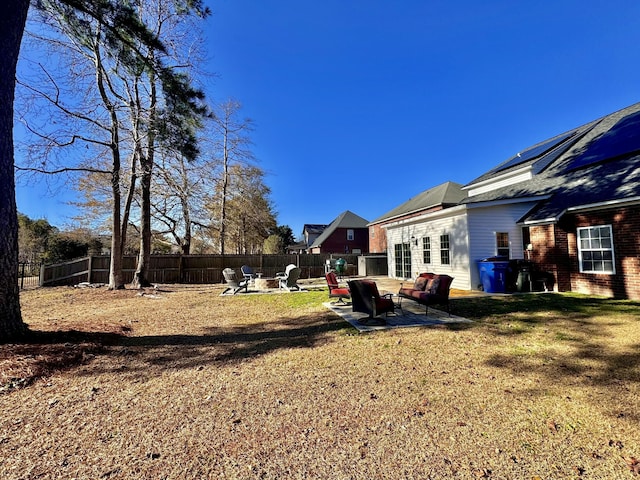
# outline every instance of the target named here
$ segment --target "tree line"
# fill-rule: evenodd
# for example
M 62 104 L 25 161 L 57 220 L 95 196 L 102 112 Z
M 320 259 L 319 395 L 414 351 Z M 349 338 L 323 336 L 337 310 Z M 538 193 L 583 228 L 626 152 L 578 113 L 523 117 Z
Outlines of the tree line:
M 132 3 L 107 0 L 40 0 L 33 3 L 28 23 L 29 0 L 12 1 L 0 22 L 0 46 L 4 52 L 0 62 L 0 207 L 0 340 L 22 336 L 28 331 L 21 318 L 16 280 L 19 249 L 14 167 L 24 182 L 32 175 L 60 175 L 78 192 L 76 223 L 109 236 L 111 259 L 109 285 L 111 289 L 123 288 L 122 259 L 131 236 L 139 240 L 138 263 L 133 286 L 146 287 L 149 260 L 155 238 L 177 247 L 183 253 L 206 249 L 218 253 L 257 253 L 293 242 L 291 230 L 278 225 L 265 176 L 251 153 L 252 120 L 240 117 L 240 104 L 232 99 L 215 104 L 206 100 L 201 85 L 204 73 L 197 70 L 202 60 L 202 37 L 199 24 L 211 13 L 199 0 L 140 0 Z M 15 121 L 20 127 L 19 157 L 14 161 L 12 130 Z M 16 84 L 16 66 L 23 36 L 23 64 Z

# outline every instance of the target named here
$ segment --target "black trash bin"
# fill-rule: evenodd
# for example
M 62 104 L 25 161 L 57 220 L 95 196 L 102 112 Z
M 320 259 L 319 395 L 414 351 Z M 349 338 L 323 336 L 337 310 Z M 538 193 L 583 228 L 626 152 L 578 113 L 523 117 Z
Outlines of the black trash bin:
M 532 291 L 532 275 L 531 266 L 524 264 L 519 266 L 517 275 L 516 286 L 516 290 L 519 292 L 528 292 Z

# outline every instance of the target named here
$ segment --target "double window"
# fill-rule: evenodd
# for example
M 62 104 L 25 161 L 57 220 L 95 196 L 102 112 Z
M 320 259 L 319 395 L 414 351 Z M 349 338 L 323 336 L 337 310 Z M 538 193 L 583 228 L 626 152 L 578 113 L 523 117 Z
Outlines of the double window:
M 615 274 L 615 267 L 613 241 L 612 230 L 610 225 L 580 228 L 577 229 L 578 243 L 579 269 L 583 273 L 598 273 Z

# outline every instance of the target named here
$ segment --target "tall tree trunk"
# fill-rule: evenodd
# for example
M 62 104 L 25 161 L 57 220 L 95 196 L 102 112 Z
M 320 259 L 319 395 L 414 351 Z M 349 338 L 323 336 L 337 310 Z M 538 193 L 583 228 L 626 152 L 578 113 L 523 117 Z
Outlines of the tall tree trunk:
M 141 217 L 140 248 L 137 266 L 133 282 L 133 287 L 140 288 L 151 286 L 148 276 L 151 253 L 151 192 L 152 174 L 155 158 L 155 142 L 156 136 L 154 131 L 157 123 L 157 92 L 155 76 L 152 71 L 149 75 L 150 93 L 149 122 L 150 128 L 147 134 L 147 145 L 146 154 L 141 148 L 139 158 L 142 172 L 141 177 Z M 142 109 L 139 94 L 136 87 L 136 98 L 138 102 L 136 125 L 136 143 L 139 147 Z
M 227 193 L 229 181 L 229 164 L 228 139 L 228 131 L 226 123 L 225 127 L 223 143 L 223 175 L 222 184 L 221 201 L 220 224 L 220 252 L 223 256 L 225 253 L 225 243 L 227 231 L 226 230 L 226 207 Z
M 185 233 L 184 234 L 181 246 L 182 252 L 185 255 L 189 255 L 191 246 L 192 236 L 192 227 L 191 223 L 190 212 L 188 208 L 183 205 L 183 212 Z
M 144 162 L 140 181 L 141 191 L 141 223 L 140 248 L 136 270 L 133 281 L 133 288 L 143 288 L 151 285 L 148 279 L 148 274 L 151 252 L 151 214 L 150 210 L 151 202 L 150 198 L 151 182 L 151 166 Z
M 111 253 L 110 263 L 109 290 L 124 289 L 123 266 L 123 251 L 121 239 L 121 205 L 120 176 L 119 153 L 114 154 L 114 170 L 112 174 L 112 184 L 113 206 Z
M 0 343 L 20 339 L 28 333 L 28 327 L 22 320 L 19 298 L 18 277 L 18 224 L 15 194 L 13 129 L 13 114 L 16 68 L 30 0 L 13 0 L 4 4 L 0 24 L 0 86 Z
M 96 83 L 105 108 L 109 111 L 110 119 L 110 131 L 111 137 L 110 148 L 112 155 L 112 163 L 111 182 L 113 201 L 111 251 L 109 283 L 109 289 L 124 289 L 123 266 L 123 254 L 121 220 L 121 191 L 120 182 L 121 164 L 119 130 L 119 123 L 117 110 L 110 100 L 105 88 L 105 75 L 100 48 L 101 37 L 99 30 L 94 45 L 96 68 Z

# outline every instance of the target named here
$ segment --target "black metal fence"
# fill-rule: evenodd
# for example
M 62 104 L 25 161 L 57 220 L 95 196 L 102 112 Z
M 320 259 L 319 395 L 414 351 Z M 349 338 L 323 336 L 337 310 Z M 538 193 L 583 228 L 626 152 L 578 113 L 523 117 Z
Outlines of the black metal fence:
M 38 287 L 40 284 L 40 277 L 42 265 L 41 263 L 25 262 L 20 262 L 18 266 L 18 282 L 20 289 L 31 287 Z

